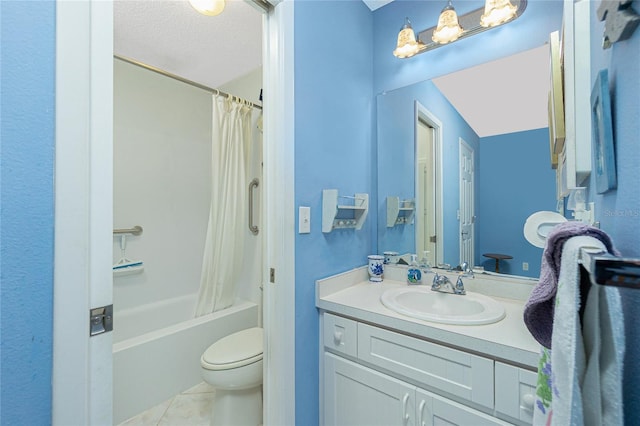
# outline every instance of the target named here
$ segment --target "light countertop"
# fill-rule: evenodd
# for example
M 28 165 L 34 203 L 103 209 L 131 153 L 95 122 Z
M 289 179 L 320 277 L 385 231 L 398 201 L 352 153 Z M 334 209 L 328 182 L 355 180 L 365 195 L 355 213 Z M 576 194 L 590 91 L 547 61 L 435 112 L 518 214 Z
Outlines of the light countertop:
M 506 314 L 505 318 L 493 324 L 468 326 L 443 324 L 416 319 L 396 313 L 383 305 L 380 301 L 381 294 L 388 289 L 403 287 L 407 285 L 403 280 L 403 268 L 386 268 L 384 281 L 380 283 L 369 283 L 366 266 L 317 281 L 316 286 L 316 305 L 319 309 L 428 340 L 448 346 L 472 352 L 498 360 L 502 360 L 531 369 L 537 369 L 540 346 L 529 333 L 523 321 L 524 302 L 536 282 L 492 276 L 478 276 L 464 279 L 467 290 L 488 295 L 499 302 L 504 306 Z

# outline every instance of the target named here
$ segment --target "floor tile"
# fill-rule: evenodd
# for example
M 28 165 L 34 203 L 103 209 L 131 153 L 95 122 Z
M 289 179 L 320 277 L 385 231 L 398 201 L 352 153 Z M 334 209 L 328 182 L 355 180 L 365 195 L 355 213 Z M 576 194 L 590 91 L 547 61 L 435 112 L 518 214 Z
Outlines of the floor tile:
M 134 417 L 120 424 L 120 426 L 156 426 L 171 404 L 174 398 L 172 398 Z
M 158 426 L 208 426 L 210 421 L 210 417 L 213 400 L 213 393 L 193 393 L 177 395 L 158 423 Z

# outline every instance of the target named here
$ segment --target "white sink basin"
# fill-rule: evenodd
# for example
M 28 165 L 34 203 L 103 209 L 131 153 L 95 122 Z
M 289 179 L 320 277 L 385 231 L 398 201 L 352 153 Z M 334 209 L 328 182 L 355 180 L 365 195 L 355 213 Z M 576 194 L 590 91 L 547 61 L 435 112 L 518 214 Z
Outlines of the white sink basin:
M 497 301 L 487 296 L 481 294 L 468 292 L 464 295 L 456 295 L 432 291 L 430 287 L 408 287 L 389 289 L 382 294 L 380 299 L 384 306 L 396 312 L 410 317 L 439 323 L 461 325 L 480 325 L 494 323 L 500 321 L 505 315 L 504 307 Z

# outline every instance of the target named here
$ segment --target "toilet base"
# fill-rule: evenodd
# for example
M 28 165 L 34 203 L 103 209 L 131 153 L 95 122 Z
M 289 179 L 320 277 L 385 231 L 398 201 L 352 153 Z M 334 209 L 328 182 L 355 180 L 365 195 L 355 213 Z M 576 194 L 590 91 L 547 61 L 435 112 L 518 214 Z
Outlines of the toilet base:
M 216 389 L 212 409 L 210 426 L 256 426 L 262 424 L 262 385 L 253 388 L 238 390 L 232 390 Z

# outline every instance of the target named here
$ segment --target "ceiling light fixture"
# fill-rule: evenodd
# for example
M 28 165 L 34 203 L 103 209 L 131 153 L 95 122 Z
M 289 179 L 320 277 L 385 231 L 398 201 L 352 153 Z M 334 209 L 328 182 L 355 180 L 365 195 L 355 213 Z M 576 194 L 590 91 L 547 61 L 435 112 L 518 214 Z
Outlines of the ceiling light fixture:
M 459 25 L 458 16 L 452 4 L 451 0 L 448 0 L 447 5 L 443 8 L 439 17 L 437 28 L 433 33 L 432 38 L 433 41 L 440 44 L 445 44 L 457 40 L 463 32 L 463 28 Z
M 472 36 L 515 20 L 524 13 L 528 0 L 486 0 L 484 6 L 462 15 L 458 16 L 452 4 L 452 0 L 447 0 L 447 4 L 440 13 L 437 26 L 419 32 L 416 36 L 407 17 L 405 23 L 398 35 L 397 45 L 393 53 L 397 58 L 408 58 L 420 53 L 432 50 L 446 44 Z
M 216 16 L 223 12 L 225 5 L 225 0 L 189 0 L 190 5 L 197 11 L 202 14 L 209 16 Z
M 408 18 L 406 18 L 405 23 L 401 29 L 398 35 L 396 48 L 393 52 L 394 55 L 399 58 L 407 58 L 415 55 L 420 49 L 420 45 L 417 41 L 414 31 Z

